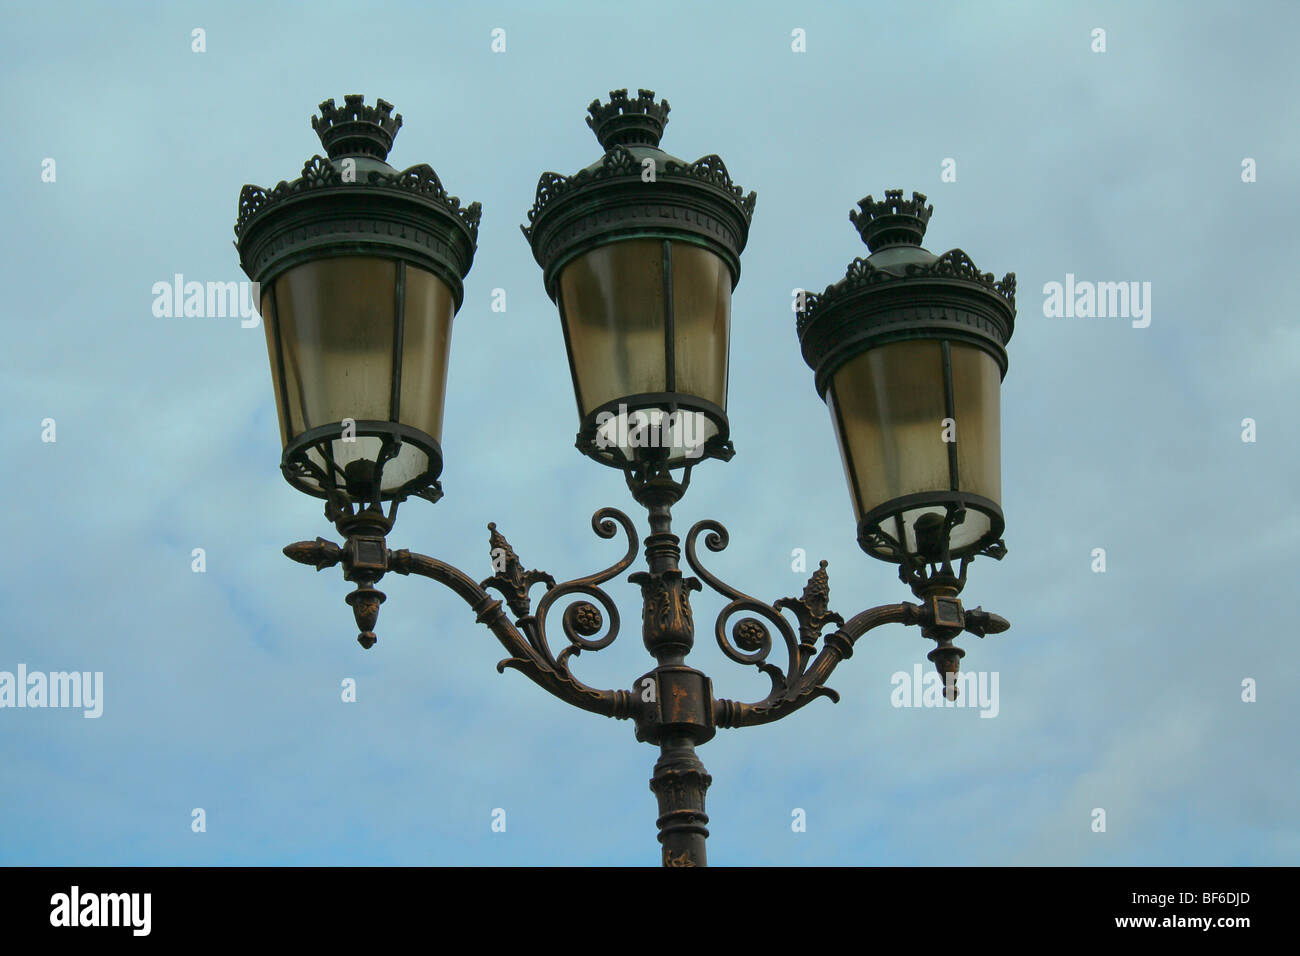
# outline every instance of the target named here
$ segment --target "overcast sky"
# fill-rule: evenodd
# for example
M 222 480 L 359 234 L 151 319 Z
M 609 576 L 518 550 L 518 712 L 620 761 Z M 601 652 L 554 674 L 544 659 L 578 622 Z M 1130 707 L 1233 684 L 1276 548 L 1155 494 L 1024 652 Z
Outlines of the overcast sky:
M 608 566 L 625 546 L 591 534 L 590 513 L 609 504 L 644 522 L 618 474 L 583 458 L 558 317 L 520 230 L 542 170 L 571 174 L 601 154 L 584 120 L 587 103 L 617 87 L 652 88 L 673 106 L 663 147 L 686 160 L 715 152 L 758 201 L 733 310 L 729 411 L 737 457 L 698 467 L 676 524 L 716 517 L 733 535 L 710 569 L 767 601 L 802 591 L 791 552 L 829 560 L 832 606 L 843 614 L 912 597 L 889 566 L 861 554 L 829 417 L 797 348 L 790 290 L 824 288 L 864 249 L 847 218 L 859 199 L 893 188 L 926 192 L 935 206 L 925 246 L 964 249 L 984 271 L 1018 273 L 1018 313 L 1001 400 L 1006 560 L 976 560 L 963 599 L 1009 618 L 1012 630 L 982 641 L 966 635 L 964 669 L 999 675 L 999 711 L 893 707 L 891 675 L 923 664 L 931 643 L 899 624 L 872 632 L 831 680 L 842 702 L 817 701 L 777 725 L 721 732 L 699 752 L 711 774 L 709 859 L 713 864 L 1290 864 L 1299 857 L 1295 622 L 1300 345 L 1295 298 L 1300 142 L 1295 3 L 948 4 L 656 3 L 635 13 L 600 4 L 360 4 L 7 4 L 0 59 L 8 116 L 0 269 L 6 288 L 0 378 L 7 520 L 0 672 L 102 671 L 102 717 L 70 709 L 0 709 L 0 862 L 26 864 L 656 864 L 655 803 L 647 784 L 658 750 L 634 741 L 632 726 L 568 708 L 517 673 L 496 674 L 502 649 L 458 598 L 429 581 L 388 576 L 374 649 L 360 649 L 339 570 L 318 574 L 281 556 L 285 543 L 335 534 L 316 502 L 285 484 L 263 331 L 234 319 L 155 317 L 154 282 L 243 280 L 232 241 L 240 186 L 292 179 L 320 145 L 308 122 L 320 101 L 355 92 L 392 101 L 405 120 L 389 159 L 399 168 L 428 161 L 454 195 L 484 204 L 479 246 L 453 336 L 444 439 L 444 501 L 405 504 L 388 545 L 431 553 L 482 579 L 491 572 L 486 523 L 494 519 L 526 564 L 567 580 Z M 1045 284 L 1074 280 L 1150 283 L 1150 320 L 1045 316 Z M 637 634 L 639 588 L 614 581 L 626 629 L 612 648 L 576 659 L 575 673 L 597 687 L 626 687 L 652 665 Z M 766 679 L 723 658 L 711 637 L 718 596 L 695 596 L 696 653 L 720 697 L 759 699 Z M 507 290 L 507 311 L 490 310 L 494 288 Z

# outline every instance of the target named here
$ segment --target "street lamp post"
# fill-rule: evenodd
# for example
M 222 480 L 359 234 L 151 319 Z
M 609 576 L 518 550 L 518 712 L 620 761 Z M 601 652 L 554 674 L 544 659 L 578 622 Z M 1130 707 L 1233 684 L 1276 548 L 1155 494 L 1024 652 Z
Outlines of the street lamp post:
M 386 546 L 399 502 L 411 495 L 440 498 L 441 424 L 451 323 L 473 255 L 480 207 L 461 207 L 426 165 L 398 172 L 384 162 L 401 118 L 350 95 L 341 111 L 327 100 L 314 123 L 329 156 L 309 159 L 299 180 L 268 190 L 244 186 L 236 232 L 242 267 L 264 287 L 261 301 L 284 444 L 282 471 L 293 486 L 326 500 L 326 514 L 346 540 L 343 547 L 322 538 L 285 547 L 288 557 L 319 569 L 342 565 L 363 647 L 371 647 L 382 594 L 373 586 L 387 572 L 428 577 L 457 593 L 508 650 L 497 669 L 515 668 L 562 701 L 603 716 L 634 721 L 636 739 L 660 747 L 652 778 L 664 866 L 704 866 L 709 777 L 695 750 L 719 730 L 772 722 L 823 696 L 839 699 L 825 682 L 863 634 L 887 622 L 915 625 L 938 645 L 930 655 L 954 699 L 962 631 L 982 636 L 1007 629 L 1005 619 L 960 604 L 968 564 L 977 554 L 1001 558 L 999 388 L 1014 317 L 1014 278 L 980 274 L 960 249 L 936 257 L 919 246 L 932 209 L 919 194 L 863 200 L 853 218 L 873 254 L 850 265 L 845 279 L 797 303 L 799 340 L 836 427 L 863 551 L 892 563 L 920 601 L 872 607 L 846 620 L 831 610 L 825 560 L 799 596 L 766 603 L 721 581 L 699 561 L 697 542 L 716 553 L 729 545 L 726 527 L 706 518 L 678 539 L 670 520 L 697 463 L 733 457 L 726 410 L 731 304 L 756 197 L 735 185 L 717 155 L 685 163 L 658 148 L 670 107 L 643 90 L 591 104 L 588 120 L 605 153 L 574 177 L 543 173 L 525 231 L 560 316 L 579 416 L 578 450 L 623 474 L 634 499 L 649 512 L 644 569 L 627 577 L 642 590 L 642 640 L 657 664 L 627 689 L 597 690 L 572 675 L 571 658 L 609 646 L 620 632 L 619 610 L 602 586 L 631 567 L 640 547 L 634 522 L 618 509 L 602 508 L 591 519 L 598 537 L 628 539 L 624 556 L 603 571 L 557 584 L 546 572 L 527 569 L 494 523 L 487 525 L 495 574 L 480 582 L 439 559 Z M 690 594 L 706 585 L 728 600 L 714 622 L 714 638 L 729 660 L 759 668 L 773 684 L 766 698 L 750 703 L 715 697 L 709 676 L 685 663 L 695 639 Z M 567 645 L 555 653 L 547 631 L 551 610 L 563 601 L 560 625 Z M 786 650 L 784 667 L 768 661 L 776 633 Z M 530 592 L 545 585 L 534 610 Z

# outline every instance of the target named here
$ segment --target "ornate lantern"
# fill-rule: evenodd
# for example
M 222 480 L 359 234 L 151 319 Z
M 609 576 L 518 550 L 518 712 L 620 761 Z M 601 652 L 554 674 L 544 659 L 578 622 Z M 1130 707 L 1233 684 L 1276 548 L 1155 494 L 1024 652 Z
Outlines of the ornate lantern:
M 733 454 L 726 411 L 731 295 L 740 275 L 740 255 L 746 243 L 756 196 L 734 185 L 720 157 L 711 154 L 689 164 L 658 148 L 670 106 L 645 89 L 634 99 L 618 89 L 605 105 L 593 100 L 587 120 L 605 151 L 600 159 L 572 177 L 543 173 L 524 233 L 543 272 L 545 288 L 559 309 L 580 421 L 576 447 L 596 460 L 634 475 L 692 464 L 707 456 L 727 460 Z
M 797 325 L 803 354 L 832 416 L 853 503 L 859 543 L 869 555 L 900 564 L 905 580 L 912 569 L 982 554 L 1000 558 L 1004 553 L 1000 474 L 1000 383 L 1007 370 L 1006 345 L 1013 331 L 1015 274 L 996 281 L 958 248 L 937 256 L 920 246 L 933 209 L 919 192 L 906 201 L 899 190 L 886 192 L 883 203 L 867 197 L 849 217 L 872 253 L 849 264 L 846 276 L 819 295 L 807 295 Z
M 461 209 L 460 200 L 447 194 L 433 169 L 424 163 L 398 172 L 385 161 L 402 120 L 382 98 L 371 108 L 360 95 L 348 95 L 342 108 L 327 99 L 311 122 L 329 157 L 312 156 L 296 180 L 267 189 L 247 184 L 240 194 L 236 244 L 244 271 L 259 287 L 283 445 L 281 469 L 294 488 L 327 500 L 327 513 L 333 521 L 350 514 L 353 502 L 372 514 L 413 494 L 435 502 L 441 495 L 441 432 L 452 318 L 463 300 L 462 280 L 472 265 L 481 210 L 478 202 Z

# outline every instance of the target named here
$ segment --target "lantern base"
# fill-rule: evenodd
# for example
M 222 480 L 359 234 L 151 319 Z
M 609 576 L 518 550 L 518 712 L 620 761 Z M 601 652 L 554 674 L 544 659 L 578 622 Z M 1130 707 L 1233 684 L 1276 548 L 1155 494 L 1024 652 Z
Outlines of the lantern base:
M 1000 558 L 1005 549 L 1000 540 L 1006 525 L 999 505 L 991 499 L 968 493 L 947 491 L 918 493 L 895 498 L 865 514 L 858 525 L 858 542 L 867 555 L 892 563 L 911 564 L 922 562 L 940 563 L 954 558 L 968 559 L 980 554 Z M 952 546 L 953 531 L 969 521 L 976 521 L 985 526 L 972 541 L 967 534 L 956 547 Z M 944 519 L 933 529 L 917 525 L 918 519 L 928 514 Z
M 284 447 L 280 469 L 288 482 L 299 491 L 329 501 L 341 499 L 378 508 L 382 502 L 399 502 L 412 495 L 435 502 L 443 495 L 438 479 L 442 469 L 442 452 L 438 441 L 420 430 L 392 421 L 360 420 L 345 425 L 339 422 L 313 428 L 298 435 Z M 403 468 L 414 473 L 399 484 L 392 483 L 393 475 Z
M 658 392 L 626 396 L 599 406 L 583 418 L 575 445 L 582 453 L 601 463 L 627 472 L 653 463 L 671 468 L 691 467 L 708 457 L 727 461 L 735 454 L 729 438 L 729 423 L 724 409 L 699 397 L 673 392 Z

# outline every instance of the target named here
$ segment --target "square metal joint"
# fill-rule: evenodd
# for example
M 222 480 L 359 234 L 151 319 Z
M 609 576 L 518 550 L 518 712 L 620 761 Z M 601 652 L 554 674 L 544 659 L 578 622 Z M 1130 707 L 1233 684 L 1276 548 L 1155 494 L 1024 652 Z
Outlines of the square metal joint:
M 713 698 L 711 681 L 704 673 L 684 665 L 660 666 L 637 680 L 633 692 L 643 706 L 636 727 L 636 739 L 642 742 L 659 744 L 665 734 L 686 734 L 697 745 L 712 739 L 716 732 L 713 713 Z
M 378 577 L 388 570 L 388 555 L 385 538 L 381 536 L 350 536 L 344 550 L 345 579 L 352 580 L 359 574 L 371 579 Z
M 931 614 L 933 619 L 933 626 L 940 628 L 951 628 L 960 631 L 965 627 L 965 617 L 960 598 L 937 595 L 932 595 L 929 600 Z

